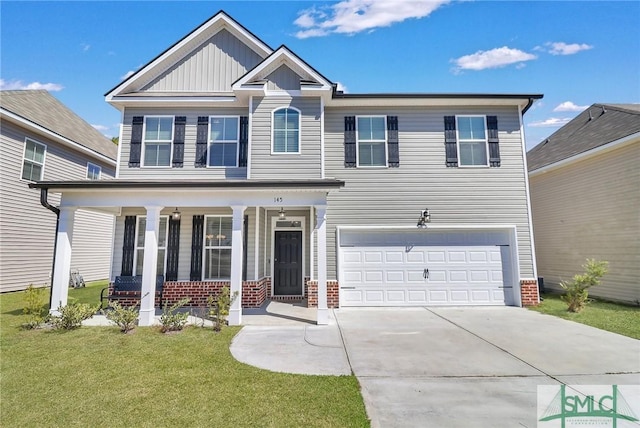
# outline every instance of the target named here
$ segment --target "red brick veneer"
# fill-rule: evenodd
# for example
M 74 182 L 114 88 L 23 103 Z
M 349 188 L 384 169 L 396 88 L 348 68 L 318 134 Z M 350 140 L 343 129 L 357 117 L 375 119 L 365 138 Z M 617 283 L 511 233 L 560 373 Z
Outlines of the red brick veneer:
M 334 280 L 327 280 L 327 302 L 328 308 L 339 308 L 339 286 L 338 281 Z M 317 280 L 308 280 L 307 283 L 308 292 L 307 297 L 307 307 L 317 307 L 318 303 L 318 298 L 317 294 L 318 290 L 318 284 Z
M 524 280 L 520 280 L 521 292 L 521 298 L 522 306 L 537 306 L 539 303 L 538 287 L 537 280 L 533 279 L 528 279 Z

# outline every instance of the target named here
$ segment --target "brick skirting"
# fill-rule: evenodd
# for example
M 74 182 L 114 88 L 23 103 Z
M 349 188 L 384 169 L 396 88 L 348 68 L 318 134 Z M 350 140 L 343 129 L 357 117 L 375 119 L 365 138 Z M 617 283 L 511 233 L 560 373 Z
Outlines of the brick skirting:
M 337 280 L 327 280 L 327 302 L 328 308 L 339 308 L 339 285 Z M 308 292 L 307 297 L 307 306 L 311 308 L 312 307 L 317 307 L 318 303 L 317 288 L 318 287 L 317 280 L 308 280 L 307 283 Z
M 520 280 L 521 292 L 521 298 L 522 306 L 537 306 L 539 303 L 538 285 L 537 280 L 533 279 L 528 279 L 524 280 Z

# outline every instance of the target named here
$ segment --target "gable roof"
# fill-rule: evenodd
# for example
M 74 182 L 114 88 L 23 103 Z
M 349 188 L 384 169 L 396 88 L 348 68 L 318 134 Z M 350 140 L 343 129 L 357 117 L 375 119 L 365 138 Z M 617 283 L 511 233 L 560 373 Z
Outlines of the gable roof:
M 111 140 L 107 138 L 45 90 L 10 90 L 8 91 L 0 91 L 0 108 L 3 114 L 15 115 L 21 122 L 38 130 L 48 131 L 82 148 L 87 149 L 100 157 L 105 157 L 115 162 L 117 155 L 117 147 Z
M 530 150 L 527 154 L 528 171 L 532 171 L 588 151 L 623 138 L 640 132 L 640 104 L 604 104 L 598 103 L 592 105 L 541 143 Z
M 112 97 L 135 90 L 140 88 L 188 54 L 198 43 L 212 36 L 224 28 L 240 39 L 251 49 L 264 59 L 274 51 L 270 47 L 251 32 L 221 10 L 177 42 L 164 51 L 106 93 L 107 102 Z

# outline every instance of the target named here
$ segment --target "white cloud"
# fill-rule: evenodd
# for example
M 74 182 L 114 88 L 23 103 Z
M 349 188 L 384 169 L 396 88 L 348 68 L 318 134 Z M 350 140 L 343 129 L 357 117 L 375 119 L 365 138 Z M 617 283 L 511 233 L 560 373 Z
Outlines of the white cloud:
M 81 43 L 80 45 L 83 52 L 87 52 L 91 47 L 91 45 L 86 43 Z
M 572 119 L 568 118 L 551 118 L 541 121 L 531 122 L 528 126 L 535 127 L 559 127 L 564 125 L 570 121 Z
M 103 125 L 95 124 L 91 124 L 92 127 L 101 132 L 104 132 L 110 129 L 109 127 Z
M 557 106 L 552 110 L 555 112 L 564 112 L 568 111 L 573 112 L 577 112 L 582 111 L 589 107 L 588 105 L 584 106 L 579 106 L 570 101 L 565 101 Z
M 473 54 L 463 56 L 457 59 L 451 60 L 455 65 L 454 72 L 458 72 L 462 70 L 481 70 L 491 68 L 500 68 L 514 63 L 518 64 L 518 68 L 522 68 L 524 61 L 535 60 L 538 56 L 517 49 L 513 49 L 506 46 L 485 51 L 479 51 Z
M 577 53 L 581 51 L 592 49 L 593 47 L 592 45 L 584 44 L 569 44 L 562 42 L 551 42 L 544 44 L 550 47 L 548 52 L 553 55 L 572 55 Z
M 335 82 L 337 85 L 337 90 L 342 92 L 347 93 L 349 92 L 348 88 L 343 84 L 340 82 Z
M 125 80 L 135 73 L 135 71 L 133 70 L 129 70 L 129 71 L 122 76 L 121 75 L 121 80 Z
M 43 83 L 37 82 L 25 83 L 20 80 L 5 81 L 4 79 L 0 79 L 0 90 L 39 90 L 56 91 L 60 91 L 64 88 L 62 85 L 54 83 Z
M 294 34 L 298 38 L 319 37 L 333 33 L 352 34 L 367 30 L 372 30 L 382 27 L 386 27 L 398 22 L 413 18 L 424 18 L 443 5 L 449 3 L 451 0 L 344 0 L 323 9 L 312 8 L 301 11 L 294 24 L 303 29 Z

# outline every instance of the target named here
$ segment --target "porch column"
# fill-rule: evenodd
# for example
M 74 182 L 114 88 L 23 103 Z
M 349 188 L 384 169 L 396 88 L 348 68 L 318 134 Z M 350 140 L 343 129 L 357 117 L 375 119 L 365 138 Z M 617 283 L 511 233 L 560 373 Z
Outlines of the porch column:
M 245 206 L 233 206 L 232 235 L 231 269 L 230 286 L 231 297 L 236 293 L 238 293 L 230 308 L 228 320 L 230 325 L 241 325 L 242 319 L 242 288 L 243 256 L 243 227 Z
M 54 272 L 52 280 L 50 314 L 55 315 L 59 315 L 59 307 L 67 305 L 72 251 L 72 246 L 74 222 L 76 207 L 60 207 L 58 229 L 56 239 L 56 247 Z
M 317 262 L 317 292 L 318 296 L 317 317 L 317 325 L 323 325 L 329 324 L 329 314 L 327 300 L 327 259 L 326 236 L 326 206 L 316 206 Z
M 141 296 L 139 318 L 139 326 L 149 326 L 153 325 L 155 317 L 155 300 L 156 288 L 157 266 L 158 240 L 159 230 L 160 212 L 163 207 L 153 206 L 146 207 L 146 220 L 143 263 Z

